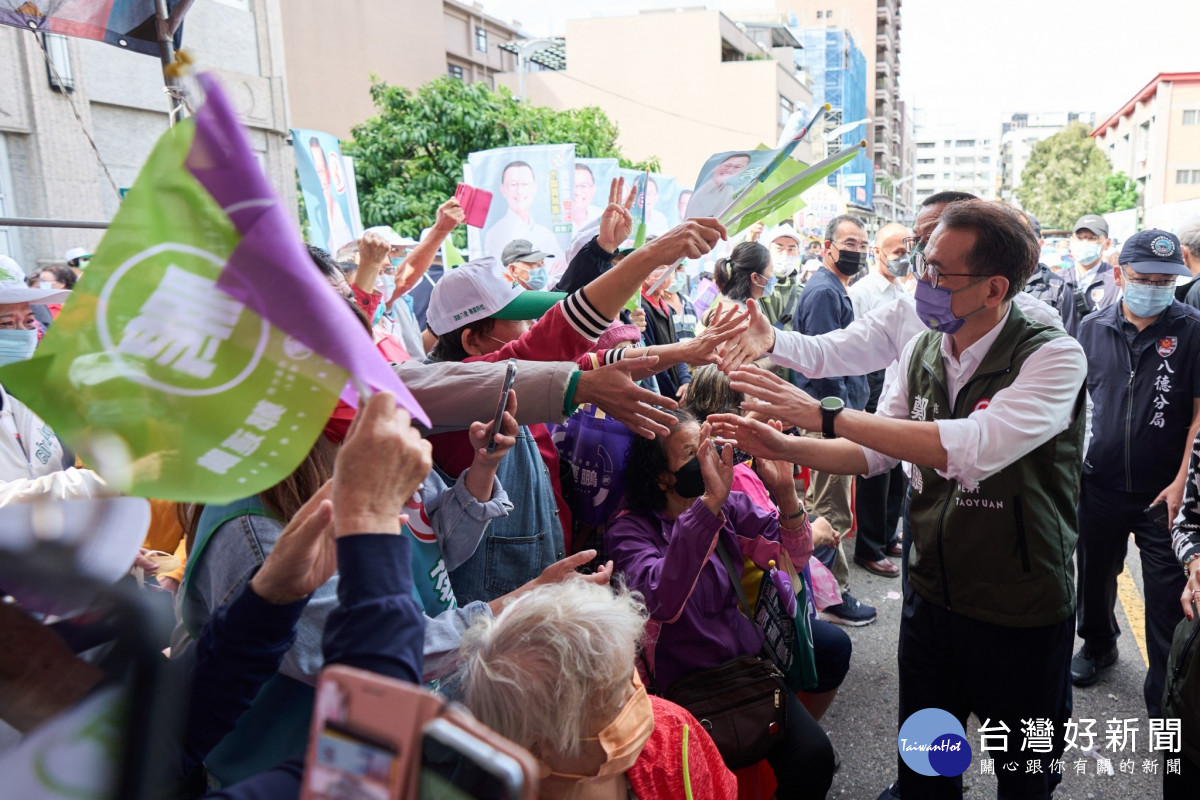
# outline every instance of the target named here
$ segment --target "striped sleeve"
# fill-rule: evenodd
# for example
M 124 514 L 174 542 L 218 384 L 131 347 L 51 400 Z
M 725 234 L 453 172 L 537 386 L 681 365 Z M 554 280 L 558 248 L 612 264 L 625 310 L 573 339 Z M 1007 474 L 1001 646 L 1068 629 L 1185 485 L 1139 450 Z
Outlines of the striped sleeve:
M 1182 506 L 1174 522 L 1172 544 L 1177 559 L 1181 562 L 1190 555 L 1200 552 L 1200 436 L 1193 442 Z
M 613 320 L 604 318 L 590 302 L 585 295 L 584 290 L 580 290 L 569 295 L 562 301 L 563 312 L 569 324 L 582 336 L 592 342 L 596 341 Z

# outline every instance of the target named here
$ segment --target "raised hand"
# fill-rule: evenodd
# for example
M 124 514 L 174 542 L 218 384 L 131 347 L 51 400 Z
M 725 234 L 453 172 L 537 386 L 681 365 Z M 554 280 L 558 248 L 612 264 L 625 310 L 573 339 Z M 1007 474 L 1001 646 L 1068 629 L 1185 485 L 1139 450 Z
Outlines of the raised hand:
M 614 178 L 610 185 L 609 202 L 600 218 L 597 244 L 608 253 L 614 253 L 631 234 L 634 225 L 631 209 L 637 194 L 637 187 L 633 186 L 626 197 L 622 200 L 624 192 L 624 178 Z
M 437 210 L 435 222 L 433 228 L 436 233 L 443 235 L 449 234 L 458 225 L 465 221 L 465 214 L 457 198 L 451 198 L 440 205 Z
M 714 414 L 708 418 L 714 433 L 721 441 L 734 444 L 743 451 L 757 458 L 795 463 L 788 451 L 791 438 L 763 422 L 734 414 Z
M 741 406 L 748 412 L 754 412 L 763 417 L 780 420 L 805 430 L 820 430 L 822 425 L 819 402 L 808 394 L 768 370 L 752 366 L 746 366 L 730 373 L 730 386 L 735 391 L 744 393 L 746 397 Z
M 728 373 L 756 360 L 773 348 L 777 331 L 760 311 L 757 300 L 749 299 L 747 303 L 748 319 L 748 328 L 725 346 L 720 353 L 720 369 Z
M 687 353 L 685 360 L 689 364 L 719 364 L 719 350 L 722 345 L 744 334 L 749 325 L 747 312 L 740 312 L 737 306 L 732 306 L 724 313 L 718 312 L 711 325 L 695 337 L 684 342 Z
M 720 240 L 727 238 L 726 228 L 715 218 L 690 218 L 643 246 L 654 255 L 653 260 L 656 264 L 674 265 L 686 258 L 698 258 L 710 252 Z
M 332 577 L 337 568 L 336 546 L 331 498 L 333 493 L 333 481 L 328 481 L 305 503 L 287 525 L 250 584 L 252 591 L 269 603 L 284 604 L 298 601 L 308 596 Z
M 714 515 L 718 515 L 731 490 L 733 469 L 733 448 L 725 447 L 718 451 L 717 444 L 712 438 L 712 426 L 707 422 L 700 427 L 700 443 L 696 453 L 705 487 L 701 500 Z
M 764 458 L 758 458 L 755 462 L 755 469 L 765 485 L 772 491 L 776 498 L 793 497 L 796 492 L 793 476 L 794 472 L 792 463 L 787 460 L 779 460 Z M 782 432 L 782 424 L 776 420 L 768 420 L 767 425 L 776 431 Z
M 470 443 L 475 452 L 475 463 L 495 465 L 500 463 L 507 451 L 515 445 L 518 427 L 515 417 L 517 410 L 517 399 L 515 390 L 510 390 L 507 398 L 505 410 L 501 419 L 500 430 L 496 436 L 496 445 L 493 453 L 488 454 L 486 449 L 491 436 L 494 420 L 486 422 L 478 421 L 471 424 L 468 431 Z
M 381 265 L 389 258 L 390 247 L 382 235 L 376 232 L 366 232 L 359 242 L 359 262 L 360 268 Z
M 582 371 L 575 395 L 575 403 L 593 403 L 611 417 L 622 423 L 639 435 L 649 438 L 668 436 L 678 420 L 664 409 L 675 409 L 678 405 L 675 401 L 638 386 L 630 376 L 650 370 L 658 361 L 658 356 L 643 356 L 635 358 L 626 358 L 598 369 Z
M 412 497 L 432 467 L 431 446 L 412 425 L 409 414 L 396 406 L 395 394 L 380 391 L 361 406 L 337 455 L 333 484 L 334 522 L 337 536 L 365 533 L 399 533 L 402 522 L 401 511 L 405 503 Z

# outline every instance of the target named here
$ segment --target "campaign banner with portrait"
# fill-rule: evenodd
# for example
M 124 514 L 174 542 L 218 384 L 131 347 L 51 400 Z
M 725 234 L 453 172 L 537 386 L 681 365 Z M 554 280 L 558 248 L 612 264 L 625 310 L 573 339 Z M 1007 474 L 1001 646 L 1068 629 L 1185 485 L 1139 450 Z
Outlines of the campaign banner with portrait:
M 464 168 L 465 183 L 492 192 L 494 196 L 485 225 L 480 229 L 468 228 L 468 246 L 472 260 L 487 255 L 500 258 L 506 245 L 515 240 L 527 240 L 535 249 L 554 257 L 545 264 L 552 277 L 562 273 L 567 265 L 563 256 L 570 247 L 573 231 L 570 208 L 574 179 L 574 144 L 509 147 L 471 153 Z
M 695 181 L 695 189 L 686 206 L 686 217 L 716 217 L 724 211 L 739 193 L 754 180 L 778 153 L 778 148 L 720 152 L 707 159 Z
M 340 141 L 332 135 L 318 131 L 303 129 L 291 129 L 292 138 L 303 201 L 308 221 L 306 233 L 307 241 L 334 255 L 341 246 L 362 237 L 361 223 L 356 227 L 353 220 L 358 219 L 357 199 L 341 154 Z
M 600 217 L 606 207 L 611 181 L 618 177 L 619 161 L 614 158 L 575 158 L 574 166 L 573 197 L 571 207 L 571 218 L 575 232 L 581 230 L 584 226 Z
M 631 211 L 636 226 L 642 222 L 643 198 L 646 202 L 645 211 L 646 234 L 650 237 L 658 237 L 679 222 L 679 212 L 677 207 L 678 191 L 676 187 L 676 179 L 672 176 L 652 172 L 647 175 L 645 171 L 622 168 L 618 172 L 618 177 L 625 177 L 627 193 L 630 186 L 636 186 L 638 190 Z

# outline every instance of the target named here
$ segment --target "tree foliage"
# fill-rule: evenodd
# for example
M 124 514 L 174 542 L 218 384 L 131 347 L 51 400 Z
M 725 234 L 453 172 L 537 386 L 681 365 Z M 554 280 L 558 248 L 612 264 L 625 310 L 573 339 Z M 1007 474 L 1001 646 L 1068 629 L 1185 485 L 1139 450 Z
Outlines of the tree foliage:
M 462 168 L 470 152 L 517 145 L 575 143 L 577 157 L 616 157 L 624 167 L 659 170 L 657 159 L 635 164 L 624 157 L 617 143 L 618 128 L 599 107 L 590 107 L 561 111 L 521 103 L 505 86 L 494 91 L 483 83 L 469 83 L 443 76 L 414 91 L 372 79 L 371 95 L 379 114 L 352 128 L 353 141 L 343 143 L 343 151 L 354 158 L 359 202 L 364 226 L 390 225 L 402 235 L 416 237 L 423 228 L 433 224 L 437 207 L 451 196 L 462 177 Z M 461 229 L 455 233 L 459 246 L 466 242 Z
M 1097 212 L 1101 214 L 1135 208 L 1138 203 L 1137 184 L 1123 172 L 1117 172 L 1106 177 L 1106 189 L 1105 198 Z
M 1090 136 L 1086 124 L 1075 122 L 1035 145 L 1021 176 L 1021 185 L 1016 188 L 1016 195 L 1024 208 L 1039 218 L 1043 228 L 1067 229 L 1083 214 L 1099 213 L 1106 198 L 1106 181 L 1111 173 L 1111 165 L 1107 157 Z

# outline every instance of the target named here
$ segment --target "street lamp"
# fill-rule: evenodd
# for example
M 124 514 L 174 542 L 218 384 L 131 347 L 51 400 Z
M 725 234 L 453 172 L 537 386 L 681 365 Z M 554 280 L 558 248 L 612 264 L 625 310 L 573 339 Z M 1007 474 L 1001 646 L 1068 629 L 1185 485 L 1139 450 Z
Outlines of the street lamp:
M 515 40 L 510 43 L 516 51 L 517 59 L 517 70 L 519 77 L 519 98 L 521 102 L 525 102 L 525 80 L 526 64 L 530 57 L 541 51 L 557 44 L 556 40 L 545 38 L 536 38 L 524 40 Z

